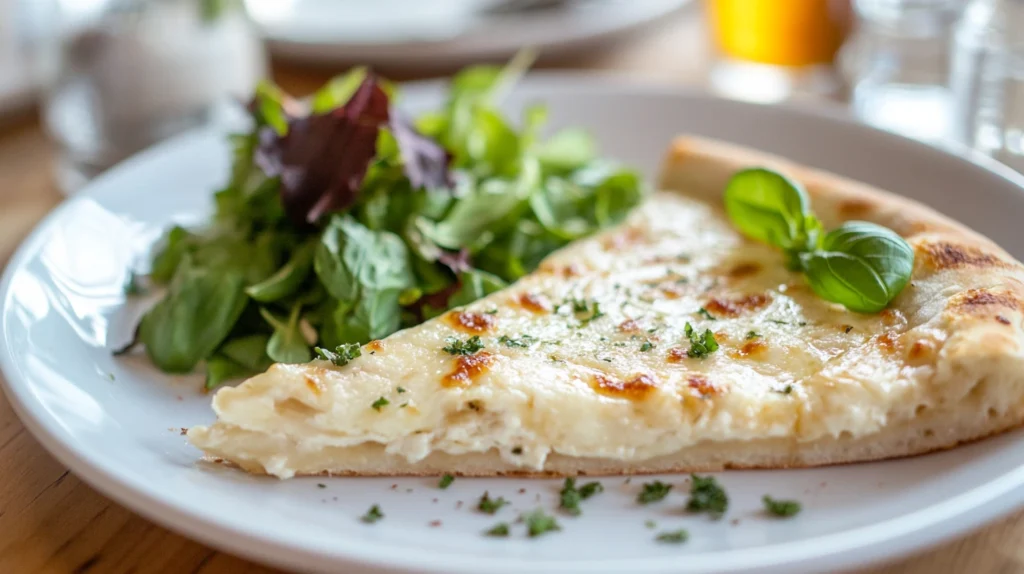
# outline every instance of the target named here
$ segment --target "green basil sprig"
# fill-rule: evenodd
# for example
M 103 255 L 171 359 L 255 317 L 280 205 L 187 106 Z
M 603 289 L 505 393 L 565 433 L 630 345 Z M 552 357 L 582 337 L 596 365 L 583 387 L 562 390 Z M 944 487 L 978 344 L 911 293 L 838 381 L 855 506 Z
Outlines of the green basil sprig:
M 850 221 L 824 235 L 820 223 L 811 211 L 807 194 L 799 184 L 774 171 L 762 168 L 742 170 L 734 175 L 726 187 L 724 194 L 725 207 L 732 223 L 748 237 L 783 249 L 787 256 L 787 264 L 791 269 L 802 271 L 816 294 L 823 299 L 841 304 L 854 312 L 875 313 L 885 308 L 909 282 L 914 263 L 914 252 L 906 241 L 890 229 L 869 222 Z

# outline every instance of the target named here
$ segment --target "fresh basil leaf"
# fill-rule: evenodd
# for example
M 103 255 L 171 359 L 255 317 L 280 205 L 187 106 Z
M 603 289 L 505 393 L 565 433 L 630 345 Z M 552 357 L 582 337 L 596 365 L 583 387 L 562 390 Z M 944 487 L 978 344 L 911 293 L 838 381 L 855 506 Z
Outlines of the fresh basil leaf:
M 347 343 L 364 343 L 371 340 L 386 337 L 399 329 L 401 325 L 401 307 L 398 302 L 400 291 L 392 289 L 381 291 L 364 290 L 355 305 L 338 304 L 331 316 L 331 320 L 325 323 L 320 332 L 324 347 L 332 348 Z
M 874 313 L 882 310 L 896 297 L 909 281 L 914 267 L 914 251 L 904 239 L 889 229 L 869 222 L 851 221 L 830 232 L 825 237 L 820 250 L 804 253 L 800 257 L 805 275 L 815 293 L 824 299 L 841 304 L 853 311 L 865 313 Z
M 361 66 L 356 67 L 341 75 L 334 77 L 312 95 L 311 100 L 311 113 L 318 114 L 328 112 L 342 106 L 349 100 L 366 77 L 368 68 Z
M 724 193 L 725 207 L 731 221 L 746 236 L 788 251 L 803 251 L 814 247 L 815 239 L 813 231 L 820 227 L 810 212 L 809 200 L 801 185 L 776 172 L 761 167 L 739 171 L 729 180 Z
M 263 371 L 270 367 L 272 362 L 265 352 L 269 341 L 269 336 L 265 334 L 254 334 L 231 339 L 225 342 L 219 349 L 217 354 L 251 371 Z
M 274 331 L 267 343 L 266 350 L 267 356 L 275 362 L 293 364 L 309 362 L 312 358 L 312 353 L 309 345 L 304 336 L 300 322 L 301 317 L 300 313 L 301 307 L 297 304 L 292 310 L 287 321 L 283 321 L 264 308 L 259 309 L 267 322 L 273 327 Z
M 204 388 L 208 391 L 212 390 L 227 382 L 243 379 L 251 376 L 256 373 L 253 370 L 239 364 L 228 358 L 218 354 L 211 357 L 206 360 L 206 375 Z
M 396 293 L 413 285 L 414 281 L 409 264 L 408 250 L 399 236 L 387 231 L 371 231 L 350 216 L 335 216 L 322 234 L 320 243 L 314 258 L 314 267 L 317 275 L 331 296 L 341 301 L 352 302 L 358 300 L 363 289 L 379 292 L 392 291 Z
M 580 168 L 593 160 L 596 154 L 596 147 L 591 136 L 583 129 L 566 129 L 556 133 L 550 138 L 538 146 L 535 152 L 545 169 L 557 172 L 570 172 Z
M 179 266 L 164 298 L 145 314 L 139 325 L 139 340 L 145 344 L 147 353 L 155 365 L 165 372 L 183 373 L 191 371 L 199 361 L 211 355 L 228 334 L 246 306 L 247 298 L 244 293 L 245 279 L 237 272 L 194 267 L 187 258 Z
M 312 268 L 314 255 L 317 248 L 317 243 L 307 242 L 300 246 L 293 254 L 290 260 L 276 272 L 266 279 L 247 288 L 246 293 L 255 300 L 262 303 L 274 302 L 289 296 L 296 292 L 307 278 Z

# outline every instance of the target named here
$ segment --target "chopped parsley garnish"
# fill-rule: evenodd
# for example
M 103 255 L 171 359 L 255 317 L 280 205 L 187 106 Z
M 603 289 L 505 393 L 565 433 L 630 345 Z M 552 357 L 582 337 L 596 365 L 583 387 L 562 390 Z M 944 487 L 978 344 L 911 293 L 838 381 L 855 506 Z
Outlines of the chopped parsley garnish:
M 530 513 L 522 516 L 522 520 L 526 523 L 528 536 L 531 537 L 536 537 L 548 532 L 561 530 L 560 526 L 557 522 L 554 516 L 548 515 L 544 513 L 543 509 L 539 508 Z
M 447 339 L 448 345 L 442 348 L 444 351 L 452 355 L 471 355 L 483 349 L 484 345 L 479 336 L 475 335 L 464 341 L 451 337 Z
M 361 356 L 361 348 L 359 344 L 355 343 L 346 343 L 336 347 L 333 351 L 319 347 L 315 347 L 314 350 L 321 359 L 329 361 L 337 366 L 344 366 L 356 358 Z
M 645 352 L 649 351 L 654 348 L 654 344 L 649 341 L 645 341 L 640 347 L 639 351 L 641 352 Z
M 718 349 L 719 345 L 710 329 L 706 329 L 703 334 L 698 334 L 688 322 L 684 326 L 684 331 L 691 344 L 690 348 L 687 352 L 687 355 L 692 358 L 703 358 L 707 356 Z
M 408 402 L 404 402 L 398 407 L 401 408 L 405 408 L 407 407 L 409 403 Z
M 560 507 L 570 515 L 577 516 L 581 513 L 579 506 L 580 502 L 598 493 L 603 492 L 603 486 L 597 482 L 588 483 L 577 489 L 575 483 L 575 479 L 570 477 L 565 479 L 564 486 L 560 493 Z
M 707 512 L 716 518 L 724 514 L 728 506 L 728 498 L 726 493 L 713 476 L 699 476 L 692 473 L 690 499 L 686 507 L 689 512 Z
M 382 408 L 390 404 L 389 400 L 382 396 L 374 402 L 371 406 L 373 409 L 379 412 Z
M 407 392 L 406 389 L 400 386 L 396 388 L 397 392 L 397 393 L 401 394 Z
M 696 314 L 700 315 L 708 320 L 714 321 L 718 319 L 710 313 L 706 308 L 700 307 Z
M 777 517 L 790 517 L 794 516 L 800 512 L 802 507 L 800 503 L 794 500 L 776 500 L 766 494 L 762 499 L 767 513 Z
M 581 325 L 585 325 L 594 320 L 606 314 L 601 310 L 600 303 L 596 301 L 591 302 L 584 299 L 577 299 L 573 298 L 567 302 L 571 304 L 573 313 L 580 320 Z
M 499 523 L 490 529 L 484 532 L 485 536 L 498 537 L 508 537 L 510 532 L 509 524 L 502 522 L 504 523 Z
M 499 339 L 499 343 L 511 348 L 527 348 L 538 340 L 530 335 L 523 334 L 517 338 L 513 338 L 503 334 Z
M 657 527 L 656 521 L 652 520 L 648 519 L 644 523 L 647 529 L 653 529 Z
M 787 384 L 785 387 L 779 390 L 777 390 L 773 391 L 782 394 L 787 395 L 791 394 L 793 390 L 793 386 L 791 384 Z
M 510 452 L 514 455 L 521 455 L 523 452 L 523 448 L 519 446 L 515 446 Z
M 454 482 L 455 478 L 452 474 L 444 474 L 440 480 L 438 486 L 441 489 L 446 489 Z
M 684 528 L 676 531 L 669 531 L 658 534 L 656 538 L 656 541 L 664 543 L 680 544 L 686 542 L 688 539 L 688 533 Z
M 323 489 L 327 487 L 327 485 L 323 483 L 319 483 L 318 482 L 317 487 Z
M 493 309 L 486 310 L 485 313 L 490 315 L 494 315 L 498 313 L 498 309 L 496 308 L 491 308 Z
M 844 329 L 844 333 L 850 333 L 854 328 L 855 327 L 851 325 L 847 325 Z
M 759 334 L 759 333 L 753 330 L 749 331 L 748 331 L 745 337 L 746 340 L 750 340 L 763 337 Z
M 508 503 L 502 496 L 495 499 L 489 498 L 489 493 L 485 491 L 484 495 L 481 498 L 477 506 L 478 510 L 485 513 L 493 515 L 501 508 Z
M 367 513 L 360 518 L 364 523 L 372 524 L 384 518 L 385 515 L 382 512 L 380 508 L 377 504 L 373 504 L 367 512 Z
M 645 483 L 642 490 L 638 495 L 637 502 L 641 504 L 647 504 L 660 501 L 666 497 L 674 486 L 660 481 L 656 481 L 652 483 Z
M 602 484 L 598 482 L 592 482 L 582 485 L 579 490 L 581 497 L 585 500 L 591 497 L 596 494 L 602 493 L 604 489 Z

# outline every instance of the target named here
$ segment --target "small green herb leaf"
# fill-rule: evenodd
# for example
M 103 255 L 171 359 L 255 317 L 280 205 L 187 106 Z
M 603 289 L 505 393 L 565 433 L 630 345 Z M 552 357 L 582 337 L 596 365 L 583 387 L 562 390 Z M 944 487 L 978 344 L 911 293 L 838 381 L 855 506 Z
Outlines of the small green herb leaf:
M 800 259 L 806 278 L 817 295 L 826 300 L 842 304 L 852 311 L 867 313 L 874 313 L 882 310 L 896 297 L 909 281 L 914 265 L 914 252 L 907 242 L 894 232 L 884 227 L 869 222 L 851 221 L 830 232 L 825 236 L 820 250 L 801 254 Z
M 717 519 L 728 509 L 728 497 L 725 491 L 712 476 L 699 476 L 692 473 L 690 499 L 686 508 L 691 512 L 707 512 Z
M 662 543 L 679 544 L 686 542 L 689 536 L 687 531 L 681 528 L 680 530 L 664 532 L 657 535 L 655 540 Z
M 510 529 L 508 523 L 499 523 L 493 527 L 484 532 L 485 536 L 498 537 L 509 537 Z
M 595 495 L 603 492 L 604 488 L 602 484 L 598 482 L 590 482 L 580 487 L 579 491 L 581 498 L 585 500 Z
M 746 340 L 750 340 L 760 338 L 761 336 L 758 332 L 751 330 L 752 331 L 748 331 L 745 337 Z
M 654 344 L 649 341 L 645 341 L 645 342 L 641 344 L 639 351 L 641 352 L 645 352 L 649 351 L 654 348 Z
M 794 516 L 800 512 L 802 507 L 800 503 L 794 500 L 776 500 L 766 494 L 762 499 L 767 513 L 777 517 L 790 517 Z
M 706 308 L 700 307 L 697 313 L 708 320 L 714 321 L 718 319 L 710 313 Z
M 531 537 L 536 537 L 546 533 L 561 530 L 560 526 L 557 522 L 554 516 L 548 515 L 540 508 L 522 516 L 522 520 L 526 523 L 528 536 Z
M 344 366 L 356 358 L 361 356 L 361 346 L 356 343 L 346 343 L 338 346 L 332 351 L 319 347 L 313 349 L 321 359 L 329 361 L 338 366 Z
M 479 336 L 475 335 L 464 341 L 453 338 L 447 339 L 448 345 L 442 348 L 446 352 L 452 355 L 470 355 L 479 351 L 485 347 Z
M 691 344 L 690 348 L 687 352 L 687 355 L 692 358 L 705 358 L 720 347 L 710 329 L 706 329 L 703 334 L 697 333 L 687 321 L 684 328 L 684 332 Z
M 454 482 L 455 478 L 452 474 L 444 474 L 438 483 L 438 488 L 442 489 L 446 489 Z
M 502 496 L 495 499 L 490 498 L 488 492 L 485 492 L 478 503 L 477 508 L 482 512 L 493 515 L 508 503 Z
M 383 519 L 385 515 L 382 512 L 380 508 L 376 503 L 360 518 L 365 523 L 371 524 Z
M 569 514 L 575 516 L 580 514 L 579 504 L 582 499 L 580 492 L 575 486 L 575 479 L 570 477 L 565 479 L 564 485 L 560 493 L 560 508 Z
M 666 497 L 674 486 L 660 481 L 656 481 L 652 483 L 644 483 L 642 490 L 638 495 L 637 502 L 641 504 L 648 504 L 660 501 Z
M 390 404 L 389 400 L 382 396 L 372 403 L 371 406 L 373 409 L 379 412 L 386 406 Z
M 503 344 L 507 347 L 514 348 L 527 348 L 536 342 L 536 338 L 525 334 L 517 338 L 513 338 L 503 334 L 499 339 L 499 343 Z

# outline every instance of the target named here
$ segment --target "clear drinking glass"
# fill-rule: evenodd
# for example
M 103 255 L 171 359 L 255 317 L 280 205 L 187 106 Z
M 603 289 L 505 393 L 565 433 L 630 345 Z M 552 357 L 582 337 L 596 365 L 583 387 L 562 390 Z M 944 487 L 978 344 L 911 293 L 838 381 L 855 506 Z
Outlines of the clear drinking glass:
M 953 121 L 952 138 L 995 158 L 1020 171 L 1024 171 L 1024 0 L 972 0 L 956 28 L 950 83 L 950 89 L 953 96 Z
M 857 117 L 869 124 L 923 140 L 935 142 L 946 138 L 949 132 L 950 96 L 947 86 L 949 74 L 949 49 L 952 30 L 962 6 L 962 0 L 854 0 L 854 8 L 858 16 L 859 28 L 843 54 L 844 67 L 852 85 L 851 108 Z
M 67 192 L 134 153 L 179 132 L 215 120 L 230 100 L 246 98 L 268 69 L 262 45 L 239 2 L 228 0 L 60 0 L 53 4 L 56 27 L 51 44 L 41 51 L 40 68 L 45 87 L 42 110 L 45 127 L 62 148 L 57 170 L 60 186 Z

